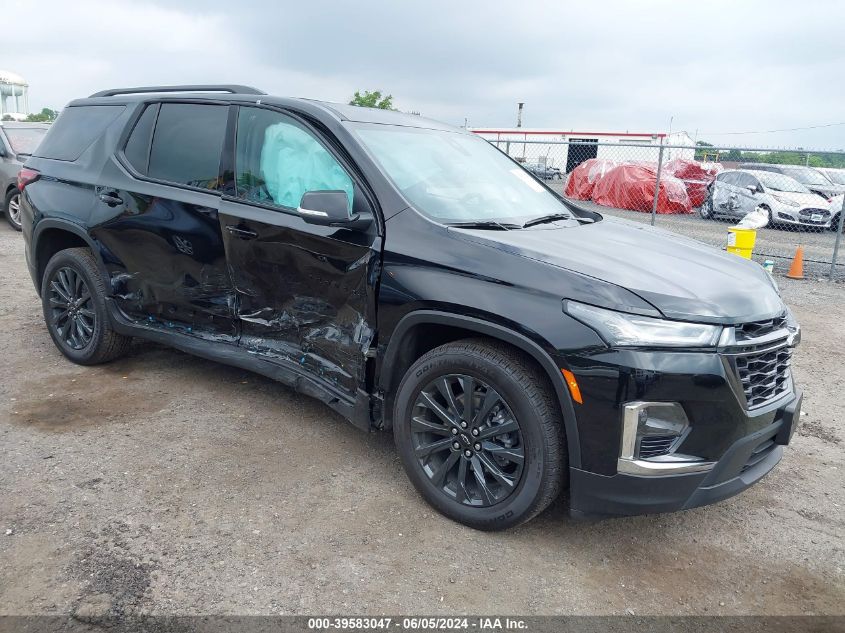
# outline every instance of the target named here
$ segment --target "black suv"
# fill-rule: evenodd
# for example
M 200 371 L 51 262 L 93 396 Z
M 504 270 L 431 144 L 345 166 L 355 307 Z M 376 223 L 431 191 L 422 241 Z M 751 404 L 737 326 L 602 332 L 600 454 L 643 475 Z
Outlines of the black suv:
M 507 156 L 471 133 L 416 116 L 315 101 L 272 97 L 243 86 L 180 86 L 109 90 L 70 103 L 20 174 L 26 255 L 51 338 L 66 357 L 83 365 L 112 360 L 127 351 L 132 336 L 158 341 L 193 354 L 261 373 L 319 399 L 364 430 L 392 430 L 401 460 L 414 485 L 433 507 L 455 520 L 482 529 L 502 529 L 530 519 L 566 489 L 575 515 L 617 515 L 691 508 L 733 495 L 759 480 L 777 464 L 798 420 L 801 395 L 794 386 L 789 362 L 800 332 L 770 276 L 757 264 L 673 234 L 600 215 L 567 203 Z

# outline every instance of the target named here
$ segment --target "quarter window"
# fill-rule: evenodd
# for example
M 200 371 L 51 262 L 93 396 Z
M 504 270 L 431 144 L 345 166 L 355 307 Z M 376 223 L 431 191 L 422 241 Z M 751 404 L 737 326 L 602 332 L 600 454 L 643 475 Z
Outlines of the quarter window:
M 204 189 L 217 189 L 219 184 L 219 168 L 228 114 L 228 107 L 219 105 L 163 103 L 157 119 L 150 153 L 148 175 L 152 178 Z
M 347 193 L 348 205 L 351 212 L 353 199 L 353 181 L 329 151 L 306 129 L 291 118 L 277 112 L 260 108 L 241 107 L 239 113 L 236 152 L 237 197 L 250 201 L 292 209 L 297 208 L 304 193 L 310 191 L 343 191 Z
M 157 104 L 153 104 L 146 107 L 146 108 L 133 129 L 127 142 L 124 152 L 126 158 L 133 167 L 141 174 L 147 174 L 149 161 L 150 147 L 153 131 L 159 106 Z

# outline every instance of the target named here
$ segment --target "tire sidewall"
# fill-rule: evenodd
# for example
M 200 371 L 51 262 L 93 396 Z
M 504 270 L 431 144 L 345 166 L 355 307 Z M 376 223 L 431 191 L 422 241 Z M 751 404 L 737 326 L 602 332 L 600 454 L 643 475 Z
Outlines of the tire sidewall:
M 10 206 L 12 199 L 17 196 L 19 197 L 18 203 L 20 206 L 20 192 L 15 188 L 8 193 L 5 198 L 5 213 L 7 221 L 12 228 L 17 231 L 21 231 L 22 227 L 20 223 L 16 223 L 12 218 Z
M 702 219 L 708 220 L 713 218 L 713 214 L 712 195 L 708 195 L 708 196 L 699 208 L 699 214 Z
M 502 529 L 520 523 L 526 516 L 530 516 L 543 487 L 546 465 L 549 459 L 536 411 L 524 392 L 508 374 L 494 363 L 473 355 L 449 352 L 439 356 L 420 360 L 411 367 L 399 387 L 394 408 L 394 436 L 400 458 L 414 486 L 427 501 L 440 512 L 463 523 L 482 530 Z M 416 399 L 423 388 L 436 378 L 447 374 L 465 374 L 487 383 L 501 395 L 519 422 L 526 459 L 517 489 L 501 502 L 486 508 L 472 507 L 457 503 L 433 485 L 420 466 L 414 453 L 411 438 L 410 419 Z
M 107 316 L 104 298 L 99 290 L 99 279 L 92 278 L 92 274 L 84 264 L 81 256 L 71 251 L 61 251 L 52 257 L 46 267 L 42 281 L 41 294 L 43 315 L 50 335 L 57 348 L 68 358 L 76 363 L 85 364 L 90 362 L 95 357 L 104 337 L 104 328 Z M 51 320 L 49 303 L 50 291 L 49 285 L 53 275 L 58 269 L 67 267 L 71 268 L 84 279 L 92 298 L 95 315 L 95 324 L 93 334 L 88 344 L 80 350 L 73 349 L 57 336 Z

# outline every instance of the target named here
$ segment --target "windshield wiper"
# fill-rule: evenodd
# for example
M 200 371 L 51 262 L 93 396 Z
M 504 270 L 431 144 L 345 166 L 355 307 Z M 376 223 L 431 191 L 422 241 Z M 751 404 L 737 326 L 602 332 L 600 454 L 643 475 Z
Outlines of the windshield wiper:
M 558 220 L 566 220 L 573 219 L 573 216 L 567 213 L 556 213 L 553 214 L 542 216 L 529 220 L 522 225 L 522 228 L 526 228 L 535 225 L 552 222 Z
M 473 221 L 450 223 L 449 222 L 448 227 L 465 228 L 493 229 L 500 230 L 510 230 L 522 228 L 522 225 L 509 223 L 502 223 L 491 220 L 481 220 L 477 221 Z

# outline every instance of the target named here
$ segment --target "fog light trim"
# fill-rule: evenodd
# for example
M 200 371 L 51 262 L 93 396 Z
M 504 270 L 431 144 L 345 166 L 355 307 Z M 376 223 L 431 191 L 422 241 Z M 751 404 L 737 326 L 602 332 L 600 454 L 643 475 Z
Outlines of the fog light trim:
M 677 408 L 679 403 L 659 402 L 631 402 L 624 406 L 622 437 L 619 458 L 617 462 L 617 472 L 645 476 L 656 476 L 707 471 L 713 468 L 716 462 L 709 462 L 697 457 L 675 453 L 642 459 L 636 457 L 640 413 L 644 410 L 665 407 Z M 684 437 L 688 431 L 688 427 L 679 437 Z

